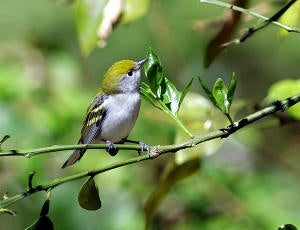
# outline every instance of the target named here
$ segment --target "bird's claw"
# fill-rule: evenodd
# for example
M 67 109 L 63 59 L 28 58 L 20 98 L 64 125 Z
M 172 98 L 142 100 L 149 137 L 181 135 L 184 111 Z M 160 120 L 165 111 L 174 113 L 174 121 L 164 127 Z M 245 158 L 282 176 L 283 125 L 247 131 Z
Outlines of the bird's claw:
M 118 153 L 119 149 L 110 141 L 106 140 L 106 144 L 108 145 L 108 149 L 105 150 L 112 156 L 114 156 Z
M 138 142 L 141 147 L 141 150 L 139 151 L 138 152 L 140 156 L 141 152 L 145 151 L 146 150 L 148 155 L 150 155 L 150 149 L 149 145 L 143 142 Z

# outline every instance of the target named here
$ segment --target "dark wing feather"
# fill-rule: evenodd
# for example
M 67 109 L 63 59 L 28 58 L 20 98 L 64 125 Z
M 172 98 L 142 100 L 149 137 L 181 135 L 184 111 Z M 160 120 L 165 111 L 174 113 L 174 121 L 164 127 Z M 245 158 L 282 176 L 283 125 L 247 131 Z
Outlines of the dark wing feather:
M 91 103 L 87 110 L 86 116 L 82 126 L 81 132 L 81 136 L 80 140 L 81 140 L 83 144 L 92 143 L 94 139 L 97 135 L 101 129 L 105 114 L 106 114 L 105 104 L 105 100 L 108 96 L 104 94 L 99 94 L 101 95 L 97 95 Z
M 92 101 L 89 106 L 87 110 L 86 116 L 83 123 L 81 131 L 81 137 L 78 143 L 79 144 L 87 144 L 92 143 L 95 138 L 101 129 L 106 113 L 105 104 L 105 100 L 107 99 L 107 95 L 102 93 L 99 93 Z M 85 153 L 86 149 L 77 149 L 79 150 L 74 150 L 74 151 L 62 167 L 63 168 L 67 167 L 75 163 L 80 160 L 84 153 Z

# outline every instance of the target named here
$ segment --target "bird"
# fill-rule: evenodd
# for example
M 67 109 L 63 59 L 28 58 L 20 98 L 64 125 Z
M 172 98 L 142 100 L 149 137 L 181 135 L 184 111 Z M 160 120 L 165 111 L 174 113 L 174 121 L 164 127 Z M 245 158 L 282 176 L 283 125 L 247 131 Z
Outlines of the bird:
M 136 62 L 132 60 L 122 60 L 115 63 L 108 69 L 103 78 L 101 86 L 98 92 L 88 106 L 81 130 L 81 135 L 78 144 L 82 144 L 101 143 L 105 142 L 108 146 L 107 152 L 112 156 L 116 155 L 119 149 L 116 148 L 114 144 L 124 143 L 135 124 L 139 113 L 141 101 L 139 90 L 140 79 L 141 75 L 140 70 L 147 60 L 148 59 L 144 59 Z M 62 169 L 74 164 L 80 160 L 86 151 L 86 149 L 76 149 L 73 152 L 62 166 Z M 139 143 L 142 147 L 142 152 L 144 148 L 149 152 L 149 146 L 141 142 L 137 142 L 128 140 L 128 142 Z

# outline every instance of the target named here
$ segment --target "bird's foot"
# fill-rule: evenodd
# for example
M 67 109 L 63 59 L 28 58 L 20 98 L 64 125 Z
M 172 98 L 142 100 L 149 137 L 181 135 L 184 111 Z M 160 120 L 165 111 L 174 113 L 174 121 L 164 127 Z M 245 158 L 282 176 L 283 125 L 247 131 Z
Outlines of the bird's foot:
M 105 150 L 112 156 L 115 156 L 118 152 L 119 150 L 111 141 L 107 140 L 106 141 L 107 146 L 108 144 L 108 149 Z
M 141 146 L 141 150 L 138 150 L 138 153 L 140 156 L 141 152 L 146 151 L 147 151 L 147 153 L 150 157 L 150 150 L 151 152 L 149 145 L 145 143 L 140 141 L 137 141 L 125 139 L 122 141 L 136 144 L 139 144 Z
M 143 142 L 138 141 L 140 142 L 137 143 L 141 146 L 141 150 L 139 151 L 138 152 L 140 156 L 141 152 L 142 152 L 146 150 L 148 155 L 150 155 L 150 149 L 149 145 Z

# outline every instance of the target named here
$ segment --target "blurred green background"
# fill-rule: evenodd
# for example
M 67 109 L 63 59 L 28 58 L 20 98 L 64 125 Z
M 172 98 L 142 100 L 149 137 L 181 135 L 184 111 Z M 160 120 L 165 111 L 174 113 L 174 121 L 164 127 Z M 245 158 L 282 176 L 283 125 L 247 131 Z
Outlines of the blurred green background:
M 275 82 L 286 78 L 299 79 L 300 59 L 299 35 L 293 34 L 284 38 L 280 37 L 278 28 L 272 25 L 256 34 L 244 43 L 227 49 L 206 70 L 203 66 L 204 51 L 209 41 L 217 31 L 217 27 L 196 33 L 192 28 L 193 21 L 223 15 L 223 9 L 194 1 L 151 1 L 149 9 L 145 16 L 129 24 L 117 26 L 103 49 L 95 49 L 88 58 L 81 57 L 76 30 L 74 6 L 51 0 L 0 0 L 0 136 L 8 135 L 12 136 L 2 147 L 8 149 L 26 149 L 54 145 L 75 144 L 79 136 L 81 123 L 87 106 L 97 90 L 102 76 L 109 66 L 115 61 L 127 58 L 139 60 L 145 57 L 148 47 L 152 47 L 160 57 L 166 74 L 178 88 L 182 89 L 192 76 L 200 76 L 211 86 L 218 76 L 228 81 L 233 71 L 237 74 L 238 82 L 236 99 L 250 104 L 262 102 L 267 95 L 269 87 Z M 282 224 L 291 223 L 300 228 L 300 154 L 300 123 L 280 127 L 277 119 L 265 119 L 221 142 L 222 146 L 213 154 L 202 158 L 199 172 L 183 181 L 173 188 L 161 204 L 150 229 L 276 229 Z M 57 229 L 142 229 L 144 225 L 143 205 L 156 186 L 167 163 L 175 155 L 169 154 L 150 161 L 143 162 L 104 173 L 95 178 L 99 188 L 103 206 L 98 212 L 81 209 L 77 201 L 78 192 L 84 180 L 71 182 L 55 188 L 52 193 L 49 216 Z M 136 153 L 123 151 L 113 158 L 104 151 L 89 150 L 85 157 L 76 165 L 65 170 L 59 168 L 71 152 L 59 152 L 42 155 L 28 159 L 20 157 L 1 157 L 0 162 L 0 193 L 17 194 L 23 191 L 27 183 L 28 174 L 35 169 L 34 184 L 46 183 L 54 179 L 131 157 Z M 150 145 L 173 144 L 176 136 L 176 128 L 167 122 L 158 122 L 155 118 L 160 117 L 160 112 L 143 100 L 140 116 L 130 138 L 144 141 Z M 38 193 L 17 203 L 11 208 L 17 212 L 17 216 L 0 215 L 0 229 L 23 229 L 31 224 L 38 216 L 46 194 Z M 192 92 L 203 94 L 198 82 L 194 81 Z M 242 25 L 249 26 L 256 24 L 255 20 Z M 249 5 L 254 5 L 260 1 L 251 1 Z M 274 7 L 270 13 L 280 9 Z

